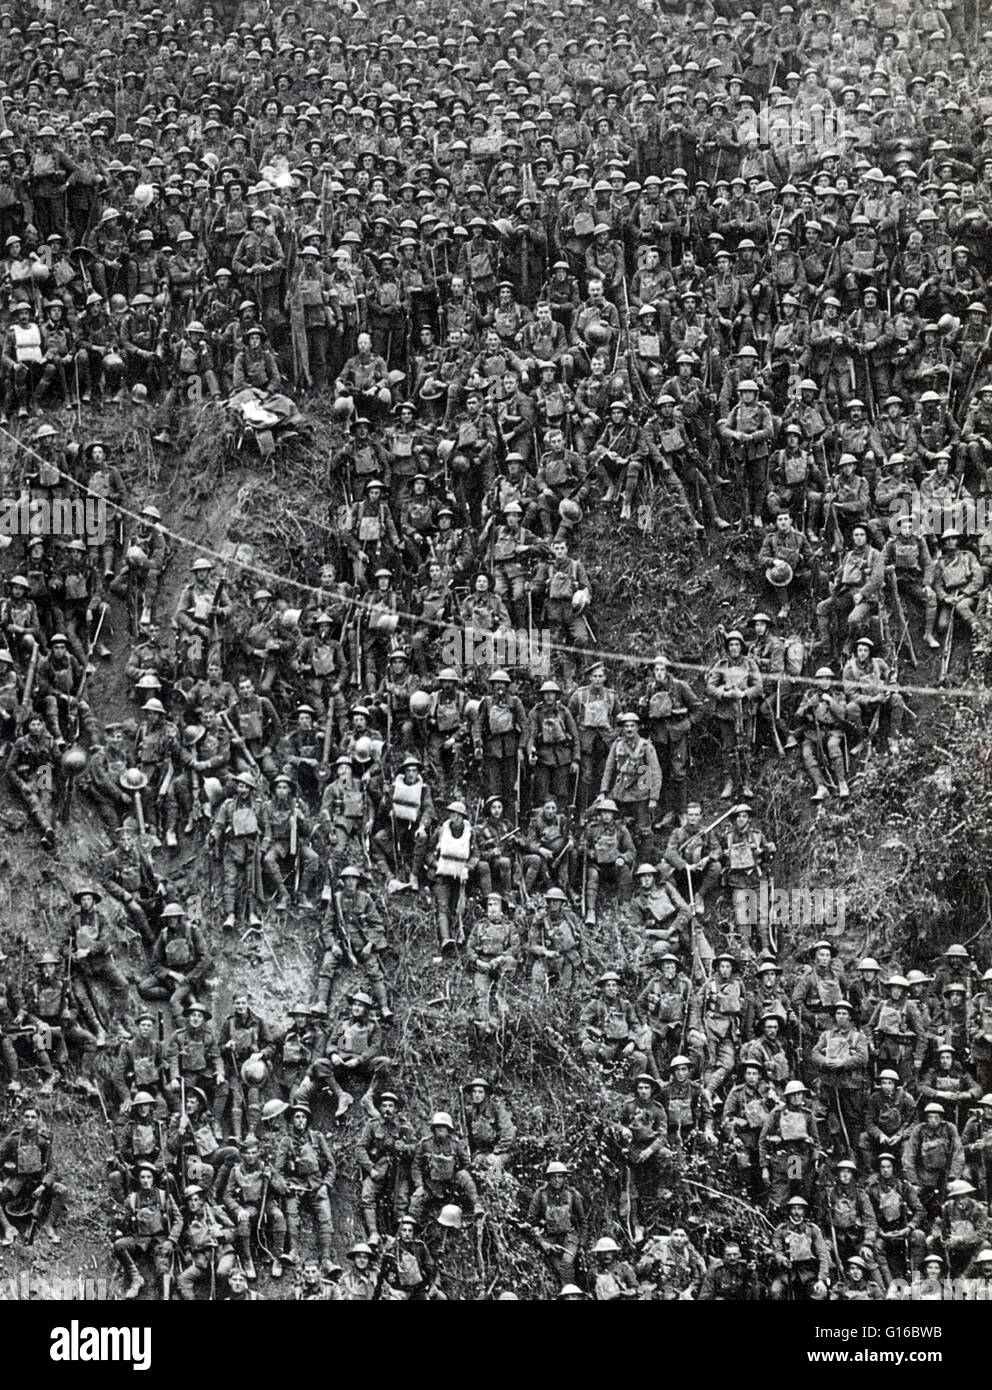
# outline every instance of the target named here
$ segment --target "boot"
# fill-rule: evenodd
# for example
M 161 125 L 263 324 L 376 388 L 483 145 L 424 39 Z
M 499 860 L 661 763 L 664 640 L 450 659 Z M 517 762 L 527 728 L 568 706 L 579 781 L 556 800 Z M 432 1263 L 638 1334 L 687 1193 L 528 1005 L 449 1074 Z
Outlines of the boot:
M 222 927 L 223 931 L 233 931 L 235 926 L 235 915 L 232 911 L 226 917 L 223 922 Z
M 253 1261 L 249 1253 L 242 1261 L 244 1272 L 246 1279 L 253 1281 L 257 1278 L 257 1275 Z
M 728 776 L 725 780 L 719 797 L 723 800 L 732 799 L 734 787 L 732 777 Z
M 817 785 L 811 799 L 816 802 L 821 802 L 830 799 L 830 793 L 825 783 L 821 780 Z
M 271 1277 L 274 1279 L 280 1279 L 283 1274 L 283 1265 L 280 1257 L 277 1255 L 273 1257 L 271 1268 Z
M 121 1262 L 129 1279 L 129 1284 L 123 1295 L 123 1300 L 130 1301 L 136 1299 L 145 1282 L 139 1272 L 136 1264 L 130 1255 L 121 1256 Z
M 847 799 L 850 795 L 850 790 L 846 781 L 842 779 L 838 779 L 838 797 L 841 799 Z
M 337 1105 L 334 1118 L 338 1119 L 344 1116 L 354 1102 L 354 1097 L 349 1093 L 343 1090 L 339 1090 L 337 1097 Z

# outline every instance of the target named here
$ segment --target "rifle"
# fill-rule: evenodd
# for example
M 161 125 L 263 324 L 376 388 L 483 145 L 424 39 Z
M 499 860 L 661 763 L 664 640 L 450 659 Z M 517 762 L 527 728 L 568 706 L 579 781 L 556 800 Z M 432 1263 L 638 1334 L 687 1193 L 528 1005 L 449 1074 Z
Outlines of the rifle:
M 33 647 L 20 703 L 15 716 L 15 727 L 19 735 L 31 716 L 32 712 L 32 696 L 35 677 L 41 649 L 39 641 L 35 641 Z
M 83 672 L 74 697 L 75 703 L 75 708 L 73 712 L 71 730 L 72 742 L 78 741 L 80 720 L 79 715 L 80 702 L 82 701 L 89 673 L 91 659 L 97 645 L 106 615 L 109 610 L 109 605 L 105 602 L 100 605 L 100 612 L 95 631 L 87 649 Z
M 910 662 L 914 669 L 917 667 L 918 663 L 910 631 L 898 587 L 897 577 L 894 571 L 889 576 L 891 585 L 894 610 L 899 621 L 902 633 L 897 649 L 902 645 L 904 639 L 908 647 Z
M 350 965 L 355 968 L 359 965 L 353 949 L 350 937 L 345 926 L 341 908 L 339 892 L 335 892 L 332 896 L 335 924 L 340 938 L 345 948 L 346 955 Z
M 294 800 L 294 806 L 291 814 L 290 827 L 290 853 L 294 860 L 294 897 L 299 891 L 301 872 L 301 857 L 299 853 L 298 836 L 298 805 Z
M 940 681 L 943 682 L 947 679 L 951 660 L 954 638 L 955 606 L 953 598 L 949 605 L 949 615 L 942 653 L 940 671 Z
M 236 740 L 240 740 L 241 748 L 249 765 L 256 774 L 260 776 L 260 769 L 258 764 L 254 757 L 248 748 L 246 742 L 237 732 L 234 728 L 226 711 L 219 711 L 220 717 L 225 726 L 232 735 L 232 742 Z
M 219 580 L 212 600 L 210 613 L 211 631 L 211 642 L 218 649 L 221 660 L 223 656 L 222 647 L 222 642 L 217 611 L 227 578 L 223 574 Z

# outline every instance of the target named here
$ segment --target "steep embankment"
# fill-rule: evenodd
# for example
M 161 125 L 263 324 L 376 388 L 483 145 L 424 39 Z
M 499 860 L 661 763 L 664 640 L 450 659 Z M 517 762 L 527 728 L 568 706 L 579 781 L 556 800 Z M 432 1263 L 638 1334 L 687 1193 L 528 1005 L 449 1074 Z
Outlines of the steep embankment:
M 460 1081 L 481 1071 L 504 1084 L 520 1132 L 513 1171 L 486 1200 L 490 1215 L 483 1233 L 446 1232 L 441 1249 L 450 1293 L 472 1299 L 494 1285 L 548 1297 L 556 1278 L 519 1226 L 520 1190 L 532 1192 L 549 1157 L 566 1157 L 592 1204 L 591 1231 L 619 1226 L 621 1190 L 616 1098 L 579 1061 L 574 1028 L 586 986 L 571 1001 L 531 991 L 521 970 L 498 1036 L 481 1039 L 471 1024 L 470 983 L 461 966 L 439 959 L 427 893 L 416 903 L 407 895 L 388 902 L 395 1018 L 387 1038 L 395 1079 L 417 1128 L 435 1107 L 458 1111 Z M 847 894 L 841 941 L 848 951 L 919 964 L 951 940 L 978 934 L 983 965 L 988 951 L 989 790 L 983 761 L 985 714 L 920 701 L 910 744 L 895 760 L 877 755 L 857 780 L 851 802 L 814 808 L 798 760 L 760 759 L 755 802 L 760 821 L 779 846 L 775 880 L 782 887 L 812 886 Z M 234 552 L 282 575 L 313 581 L 320 561 L 337 555 L 325 466 L 338 440 L 336 426 L 319 419 L 270 466 L 235 450 L 210 411 L 182 425 L 178 450 L 149 452 L 144 436 L 124 461 L 131 497 L 159 505 L 167 527 L 225 556 Z M 595 587 L 594 625 L 601 648 L 647 658 L 660 646 L 672 656 L 704 665 L 718 656 L 716 626 L 742 623 L 756 604 L 752 543 L 733 537 L 695 542 L 661 495 L 653 498 L 645 531 L 600 514 L 584 522 L 583 550 Z M 223 1018 L 234 992 L 243 988 L 269 1023 L 281 1025 L 288 1004 L 313 994 L 317 922 L 295 913 L 267 920 L 265 940 L 254 945 L 220 933 L 219 878 L 200 847 L 185 840 L 176 856 L 156 851 L 156 868 L 180 899 L 200 898 L 215 968 L 214 1018 Z M 102 1181 L 111 1142 L 96 1102 L 62 1086 L 44 1106 L 70 1192 L 70 1213 L 59 1250 L 44 1242 L 0 1252 L 0 1279 L 18 1273 L 106 1276 L 117 1286 L 106 1242 L 113 1215 Z M 4 934 L 18 976 L 26 978 L 31 950 L 60 937 L 69 892 L 92 877 L 107 836 L 83 801 L 76 799 L 55 860 L 42 855 L 18 808 L 1 794 L 0 882 L 4 885 Z M 338 1256 L 360 1233 L 353 1147 L 363 1116 L 356 1105 L 342 1123 L 321 1107 L 316 1119 L 329 1132 L 339 1165 L 334 1207 Z M 109 640 L 113 655 L 93 677 L 92 698 L 104 720 L 134 714 L 123 671 L 129 640 L 122 606 L 114 600 Z M 746 1235 L 752 1219 L 739 1208 L 677 1181 L 670 1196 L 671 1215 L 719 1230 L 732 1223 Z M 623 969 L 627 986 L 635 988 L 625 932 L 609 911 L 589 941 L 591 959 Z M 694 786 L 714 816 L 720 810 L 718 745 L 703 727 L 695 741 Z M 189 555 L 176 548 L 163 583 L 159 613 L 168 622 L 188 569 Z M 680 1177 L 720 1189 L 724 1180 L 718 1162 L 702 1154 L 689 1160 Z M 820 929 L 787 928 L 782 944 L 789 972 Z M 96 424 L 112 445 L 124 443 L 125 422 L 101 418 Z M 643 667 L 617 667 L 617 681 L 625 692 L 644 677 Z M 262 1277 L 258 1284 L 266 1297 L 284 1297 L 288 1289 Z M 233 592 L 250 593 L 252 576 L 231 571 Z M 715 945 L 723 946 L 725 920 L 706 924 Z M 809 630 L 809 608 L 794 613 L 793 629 Z M 338 1000 L 355 977 L 346 971 L 335 984 Z M 932 660 L 914 674 L 923 683 L 933 679 Z M 133 954 L 125 966 L 136 975 L 143 963 Z

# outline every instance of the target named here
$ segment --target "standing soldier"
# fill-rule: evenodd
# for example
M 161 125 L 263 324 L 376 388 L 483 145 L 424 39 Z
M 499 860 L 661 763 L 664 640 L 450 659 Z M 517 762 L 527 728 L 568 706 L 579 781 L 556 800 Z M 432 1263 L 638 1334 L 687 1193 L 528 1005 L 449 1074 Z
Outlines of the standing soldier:
M 466 964 L 472 973 L 474 998 L 476 1003 L 476 1026 L 484 1033 L 493 1033 L 497 1025 L 493 1022 L 492 1007 L 494 994 L 501 1025 L 506 1012 L 505 996 L 508 979 L 517 968 L 520 943 L 517 925 L 507 914 L 502 896 L 496 892 L 487 895 L 485 915 L 477 920 L 466 942 Z
M 554 1253 L 559 1274 L 564 1285 L 574 1281 L 578 1253 L 585 1240 L 587 1215 L 584 1199 L 578 1189 L 568 1184 L 569 1168 L 561 1161 L 551 1161 L 544 1171 L 548 1181 L 540 1186 L 532 1197 L 527 1214 L 527 1223 L 535 1232 L 539 1244 L 546 1253 Z
M 703 713 L 702 704 L 688 683 L 671 675 L 669 660 L 659 653 L 654 659 L 651 676 L 641 692 L 640 703 L 641 727 L 646 729 L 657 756 L 662 775 L 662 785 L 667 807 L 682 816 L 686 811 L 687 782 L 690 760 L 689 740 L 692 725 L 698 722 Z
M 394 1227 L 405 1211 L 410 1197 L 410 1159 L 418 1144 L 408 1119 L 399 1115 L 399 1097 L 392 1091 L 383 1091 L 378 1098 L 375 1116 L 367 1122 L 360 1136 L 355 1150 L 356 1160 L 363 1174 L 361 1193 L 362 1216 L 368 1238 L 374 1245 L 380 1241 L 380 1204 L 385 1200 L 390 1206 Z
M 625 820 L 632 825 L 639 850 L 645 854 L 652 843 L 652 819 L 661 795 L 661 772 L 656 752 L 651 742 L 639 735 L 639 716 L 631 711 L 619 715 L 620 735 L 610 750 L 604 769 L 600 793 L 602 798 L 612 798 Z
M 763 681 L 756 662 L 749 655 L 742 633 L 734 628 L 724 636 L 725 656 L 718 660 L 708 674 L 706 685 L 707 693 L 716 705 L 717 724 L 725 767 L 725 780 L 720 795 L 725 800 L 732 798 L 737 787 L 741 796 L 748 797 L 753 794 L 750 787 L 750 763 L 754 732 L 754 712 L 763 692 Z
M 260 860 L 263 824 L 254 802 L 255 780 L 249 772 L 241 772 L 233 779 L 235 790 L 221 805 L 212 825 L 208 838 L 212 851 L 222 861 L 224 905 L 226 912 L 222 930 L 229 931 L 234 929 L 239 908 L 239 895 L 242 899 L 250 927 L 261 927 L 261 919 L 257 910 L 263 895 L 260 879 Z
M 579 774 L 580 756 L 580 738 L 574 716 L 561 699 L 561 687 L 555 680 L 547 680 L 540 687 L 540 700 L 530 712 L 526 742 L 526 751 L 532 770 L 531 804 L 544 803 L 552 797 L 562 809 L 574 799 L 570 796 L 570 782 Z
M 520 770 L 523 758 L 523 742 L 526 736 L 527 716 L 519 697 L 510 693 L 511 679 L 504 670 L 495 670 L 490 677 L 491 692 L 480 700 L 472 724 L 472 736 L 476 759 L 482 765 L 486 795 L 499 796 L 505 807 L 514 807 L 518 817 L 520 809 Z
M 770 1209 L 782 1210 L 791 1196 L 812 1196 L 820 1141 L 818 1125 L 813 1109 L 807 1102 L 808 1088 L 800 1080 L 792 1079 L 785 1084 L 780 1102 L 766 1120 L 759 1136 L 758 1151 L 762 1180 L 767 1190 Z
M 587 670 L 588 684 L 575 689 L 569 699 L 568 706 L 575 719 L 580 739 L 580 763 L 579 786 L 575 809 L 579 815 L 583 815 L 601 783 L 606 759 L 616 737 L 615 719 L 618 708 L 618 697 L 615 691 L 606 686 L 606 668 L 604 663 L 596 662 Z
M 534 912 L 529 921 L 526 952 L 532 959 L 530 981 L 539 994 L 542 988 L 546 994 L 553 984 L 560 986 L 566 995 L 571 994 L 575 983 L 576 972 L 584 966 L 582 948 L 581 927 L 578 918 L 569 906 L 567 896 L 561 888 L 553 887 L 547 890 L 544 897 L 544 909 Z
M 344 960 L 357 961 L 364 970 L 372 996 L 384 1022 L 393 1016 L 388 1004 L 385 976 L 381 959 L 388 946 L 383 918 L 378 905 L 370 893 L 360 886 L 362 872 L 353 866 L 346 866 L 340 873 L 338 889 L 332 892 L 327 902 L 327 915 L 322 933 L 323 955 L 319 970 L 317 1000 L 326 1010 L 334 976 Z
M 843 1157 L 855 1157 L 854 1144 L 864 1128 L 867 1079 L 870 1053 L 868 1036 L 854 1026 L 851 1003 L 841 998 L 832 1006 L 833 1024 L 823 1031 L 811 1054 L 811 1061 L 818 1072 L 821 1098 L 831 1129 L 835 1136 L 835 1149 Z
M 150 1256 L 159 1282 L 158 1296 L 164 1301 L 169 1301 L 175 1250 L 184 1225 L 182 1215 L 173 1197 L 157 1184 L 158 1174 L 153 1163 L 138 1163 L 137 1169 L 139 1187 L 124 1200 L 120 1228 L 115 1233 L 113 1252 L 130 1281 L 123 1297 L 126 1301 L 136 1299 L 145 1282 L 138 1269 L 135 1255 Z
M 619 903 L 626 903 L 631 895 L 633 868 L 636 862 L 636 849 L 628 828 L 615 820 L 618 810 L 615 802 L 607 798 L 598 798 L 590 808 L 583 835 L 582 854 L 584 880 L 583 893 L 585 908 L 584 921 L 587 926 L 596 924 L 600 884 L 604 876 L 615 884 Z
M 297 1101 L 290 1106 L 291 1129 L 280 1141 L 273 1165 L 273 1175 L 281 1178 L 285 1191 L 284 1197 L 287 1238 L 286 1261 L 296 1263 L 299 1257 L 300 1204 L 308 1204 L 316 1226 L 318 1251 L 322 1273 L 330 1273 L 333 1228 L 329 1193 L 336 1179 L 336 1165 L 324 1134 L 311 1128 L 311 1111 L 309 1105 Z M 280 1264 L 277 1247 L 272 1276 L 276 1277 L 276 1267 Z

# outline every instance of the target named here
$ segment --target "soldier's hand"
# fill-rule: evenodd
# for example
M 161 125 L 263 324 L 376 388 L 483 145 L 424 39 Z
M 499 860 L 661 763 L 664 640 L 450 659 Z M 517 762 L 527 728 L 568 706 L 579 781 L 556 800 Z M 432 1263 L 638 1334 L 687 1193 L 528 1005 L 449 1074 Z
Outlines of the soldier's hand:
M 32 1191 L 32 1198 L 36 1201 L 40 1200 L 45 1194 L 46 1190 L 44 1185 L 41 1184 Z

